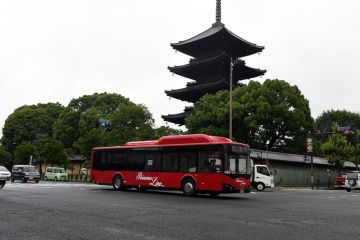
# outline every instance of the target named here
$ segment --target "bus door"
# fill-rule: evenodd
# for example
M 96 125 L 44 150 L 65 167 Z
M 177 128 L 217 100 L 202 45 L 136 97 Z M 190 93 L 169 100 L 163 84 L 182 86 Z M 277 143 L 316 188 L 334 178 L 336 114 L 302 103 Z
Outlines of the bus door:
M 222 190 L 222 173 L 221 175 L 222 165 L 221 152 L 213 151 L 201 151 L 203 152 L 199 152 L 199 170 L 197 187 L 199 190 L 220 191 Z

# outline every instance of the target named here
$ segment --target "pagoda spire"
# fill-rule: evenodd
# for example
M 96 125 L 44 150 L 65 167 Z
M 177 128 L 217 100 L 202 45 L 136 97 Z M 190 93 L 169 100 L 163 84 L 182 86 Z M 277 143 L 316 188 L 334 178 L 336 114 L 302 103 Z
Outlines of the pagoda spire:
M 221 23 L 221 0 L 216 0 L 216 23 Z

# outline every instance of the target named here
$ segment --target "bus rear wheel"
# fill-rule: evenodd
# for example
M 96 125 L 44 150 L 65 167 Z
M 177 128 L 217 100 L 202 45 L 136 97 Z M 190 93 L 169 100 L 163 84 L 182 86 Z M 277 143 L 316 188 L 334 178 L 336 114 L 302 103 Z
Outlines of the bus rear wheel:
M 112 183 L 113 187 L 115 191 L 119 191 L 124 189 L 123 182 L 121 176 L 118 175 L 114 177 Z
M 190 179 L 188 179 L 184 181 L 182 185 L 182 190 L 184 195 L 187 196 L 195 196 L 196 194 L 195 186 L 196 188 L 196 186 L 194 181 Z

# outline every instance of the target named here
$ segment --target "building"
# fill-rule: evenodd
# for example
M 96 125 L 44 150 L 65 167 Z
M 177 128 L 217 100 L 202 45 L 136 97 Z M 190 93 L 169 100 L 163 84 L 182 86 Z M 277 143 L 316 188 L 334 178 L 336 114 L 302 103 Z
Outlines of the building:
M 206 94 L 214 94 L 220 90 L 229 89 L 231 84 L 233 88 L 243 85 L 239 81 L 256 77 L 263 75 L 266 71 L 246 66 L 245 62 L 242 58 L 262 51 L 264 47 L 254 44 L 243 39 L 227 29 L 221 21 L 221 0 L 217 0 L 216 11 L 216 22 L 207 30 L 187 40 L 170 44 L 176 50 L 192 57 L 188 64 L 167 68 L 173 73 L 186 78 L 190 79 L 185 88 L 164 91 L 168 96 L 180 100 L 194 103 Z M 175 114 L 163 115 L 162 118 L 166 121 L 181 125 L 184 125 L 185 116 L 192 110 L 188 107 L 183 112 Z M 229 78 L 232 74 L 232 79 Z
M 251 156 L 255 164 L 268 164 L 270 169 L 273 173 L 275 186 L 310 186 L 311 184 L 310 179 L 311 173 L 310 169 L 311 165 L 310 159 L 306 159 L 303 155 L 290 154 L 252 149 Z M 327 186 L 329 179 L 333 182 L 333 178 L 339 175 L 338 168 L 335 164 L 328 162 L 327 159 L 319 157 L 313 157 L 313 164 L 314 186 Z M 351 162 L 345 162 L 343 171 L 346 172 L 356 170 L 355 164 Z

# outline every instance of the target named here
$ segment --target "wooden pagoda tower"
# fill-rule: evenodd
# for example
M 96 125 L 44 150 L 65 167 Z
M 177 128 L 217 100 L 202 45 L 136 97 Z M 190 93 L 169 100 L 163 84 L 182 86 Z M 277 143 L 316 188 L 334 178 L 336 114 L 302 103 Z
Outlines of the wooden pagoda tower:
M 266 71 L 248 67 L 240 58 L 261 52 L 264 47 L 251 43 L 239 37 L 226 28 L 221 21 L 221 0 L 217 0 L 216 7 L 216 22 L 207 30 L 187 40 L 170 44 L 176 50 L 192 57 L 188 64 L 167 68 L 173 73 L 192 80 L 188 82 L 185 88 L 164 91 L 169 96 L 184 101 L 194 103 L 200 99 L 204 94 L 215 94 L 218 90 L 230 89 L 230 82 L 233 82 L 233 88 L 243 85 L 239 81 L 256 77 L 263 75 Z M 184 112 L 176 114 L 162 115 L 162 118 L 166 121 L 181 125 L 184 125 L 185 116 L 193 108 L 185 108 Z M 232 81 L 230 81 L 230 67 L 232 64 Z

